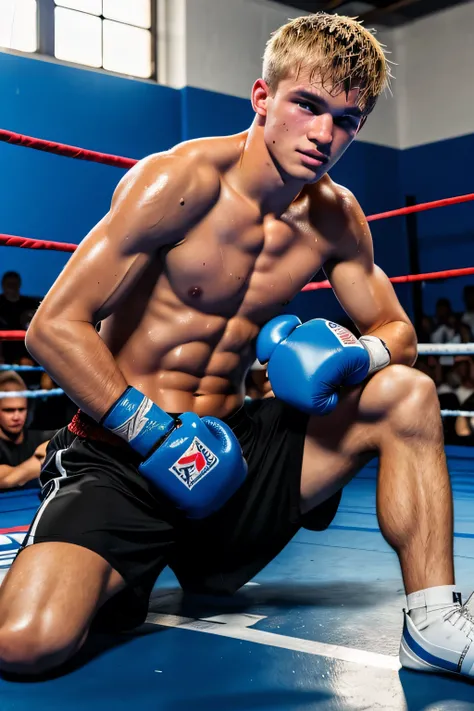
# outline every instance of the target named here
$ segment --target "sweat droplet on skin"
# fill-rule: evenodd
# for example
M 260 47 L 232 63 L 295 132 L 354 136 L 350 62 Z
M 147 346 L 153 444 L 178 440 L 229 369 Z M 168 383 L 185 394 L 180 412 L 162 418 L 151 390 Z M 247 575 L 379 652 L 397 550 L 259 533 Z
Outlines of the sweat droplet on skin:
M 193 287 L 191 287 L 188 291 L 188 295 L 193 298 L 198 298 L 202 295 L 202 291 L 201 287 L 197 286 Z

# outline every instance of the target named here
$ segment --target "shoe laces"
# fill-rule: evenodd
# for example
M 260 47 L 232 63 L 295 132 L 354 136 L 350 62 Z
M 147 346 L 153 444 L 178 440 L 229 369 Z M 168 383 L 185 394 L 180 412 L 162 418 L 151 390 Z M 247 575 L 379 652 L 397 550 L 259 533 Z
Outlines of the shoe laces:
M 458 603 L 456 603 L 455 608 L 446 611 L 446 613 L 442 616 L 444 621 L 449 622 L 452 626 L 461 631 L 470 639 L 474 642 L 474 617 L 465 606 L 462 606 Z

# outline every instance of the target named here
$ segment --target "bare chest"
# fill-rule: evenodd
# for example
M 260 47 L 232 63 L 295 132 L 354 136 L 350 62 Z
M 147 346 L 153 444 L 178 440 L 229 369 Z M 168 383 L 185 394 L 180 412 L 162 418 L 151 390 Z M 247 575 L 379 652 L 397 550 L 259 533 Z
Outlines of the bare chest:
M 280 218 L 269 216 L 261 219 L 249 210 L 224 199 L 186 237 L 183 242 L 169 251 L 165 263 L 165 274 L 173 291 L 182 303 L 197 310 L 227 317 L 238 316 L 258 322 L 264 320 L 294 297 L 320 268 L 329 255 L 330 245 L 308 222 L 304 208 L 291 209 Z

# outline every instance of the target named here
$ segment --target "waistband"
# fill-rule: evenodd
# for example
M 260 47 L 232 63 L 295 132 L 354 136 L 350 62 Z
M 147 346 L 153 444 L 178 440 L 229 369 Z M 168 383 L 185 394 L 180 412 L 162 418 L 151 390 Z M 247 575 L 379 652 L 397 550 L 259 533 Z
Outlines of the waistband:
M 72 419 L 68 426 L 68 430 L 73 434 L 83 439 L 88 439 L 119 447 L 123 449 L 129 449 L 129 445 L 119 437 L 103 427 L 79 409 Z
M 79 409 L 69 424 L 68 429 L 71 433 L 83 439 L 89 439 L 101 442 L 122 448 L 129 449 L 129 445 L 119 437 L 103 427 Z M 250 418 L 245 405 L 241 405 L 240 407 L 225 418 L 219 418 L 232 429 L 235 435 L 239 438 L 248 430 Z M 180 413 L 167 413 L 172 417 L 179 417 Z

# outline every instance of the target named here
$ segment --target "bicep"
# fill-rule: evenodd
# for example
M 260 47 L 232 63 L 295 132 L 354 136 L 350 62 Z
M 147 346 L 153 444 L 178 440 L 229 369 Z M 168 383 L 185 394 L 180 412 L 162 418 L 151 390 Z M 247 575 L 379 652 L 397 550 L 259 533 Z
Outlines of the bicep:
M 396 321 L 410 322 L 397 297 L 390 281 L 384 272 L 374 264 L 373 242 L 368 222 L 358 202 L 350 192 L 343 190 L 340 228 L 340 237 L 337 251 L 332 260 L 325 265 L 326 274 L 342 307 L 357 326 L 361 333 L 366 334 L 388 323 Z
M 384 272 L 368 256 L 349 260 L 335 261 L 326 265 L 325 270 L 336 296 L 342 307 L 358 328 L 361 333 L 366 334 L 388 323 L 396 321 L 410 322 L 397 297 L 390 281 Z
M 124 238 L 119 234 L 114 234 L 110 227 L 110 219 L 107 215 L 89 234 L 74 253 L 41 304 L 32 325 L 42 318 L 61 319 L 93 322 L 100 319 L 103 311 L 112 311 L 122 294 L 126 293 L 148 261 L 146 255 L 139 253 L 127 254 L 124 249 Z

